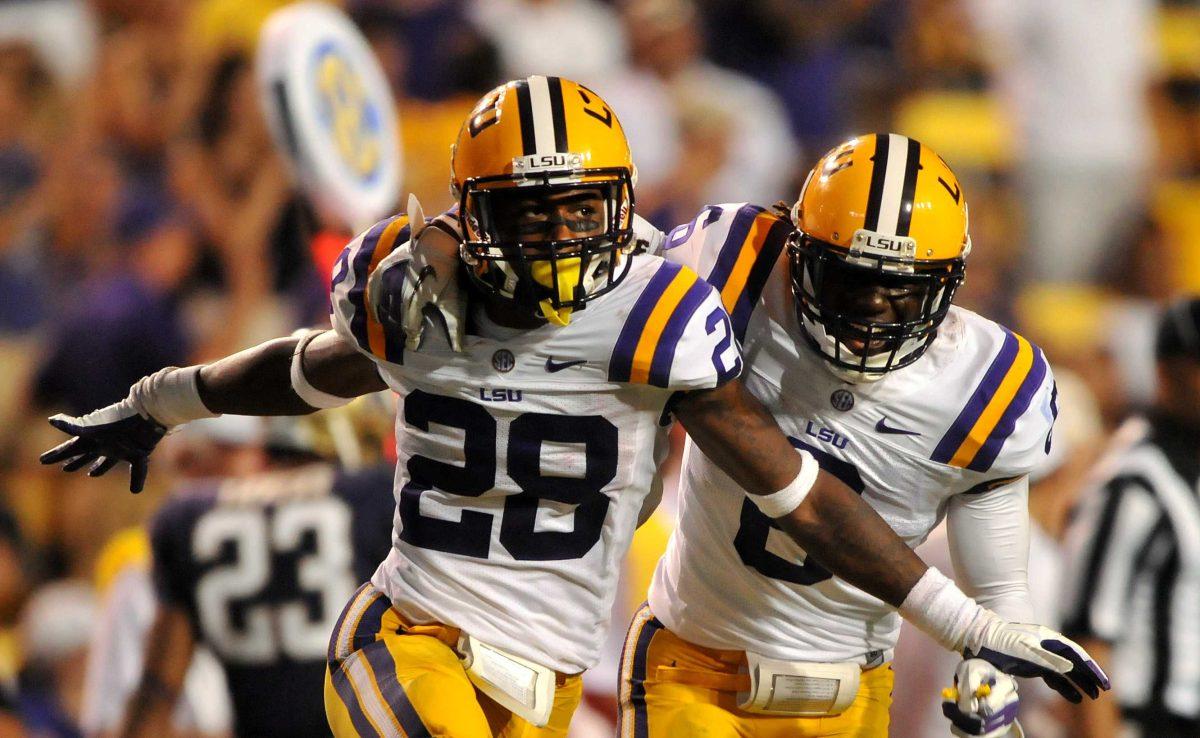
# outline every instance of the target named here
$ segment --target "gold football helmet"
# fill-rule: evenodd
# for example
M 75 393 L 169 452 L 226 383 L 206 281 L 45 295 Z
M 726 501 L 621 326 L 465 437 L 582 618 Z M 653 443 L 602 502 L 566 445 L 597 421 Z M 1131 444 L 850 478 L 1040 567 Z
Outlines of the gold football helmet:
M 915 140 L 896 134 L 874 134 L 853 138 L 832 149 L 811 170 L 790 215 L 797 228 L 789 245 L 793 290 L 800 321 L 808 340 L 843 378 L 853 381 L 871 381 L 917 360 L 933 340 L 964 277 L 965 259 L 971 249 L 967 206 L 956 176 L 938 155 Z
M 562 326 L 568 323 L 572 312 L 614 287 L 627 273 L 632 236 L 635 172 L 624 130 L 610 106 L 597 94 L 578 83 L 559 77 L 534 76 L 505 83 L 485 95 L 464 123 L 452 150 L 452 191 L 458 197 L 464 237 L 462 253 L 471 281 L 485 293 L 504 299 Z

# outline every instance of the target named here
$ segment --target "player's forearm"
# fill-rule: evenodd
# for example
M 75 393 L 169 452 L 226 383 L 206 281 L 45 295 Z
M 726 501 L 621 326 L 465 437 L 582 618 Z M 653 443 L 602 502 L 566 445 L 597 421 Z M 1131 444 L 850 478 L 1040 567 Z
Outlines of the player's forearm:
M 800 506 L 786 516 L 777 519 L 777 523 L 813 557 L 827 569 L 846 581 L 895 607 L 899 607 L 928 567 L 904 542 L 879 515 L 856 494 L 832 475 L 821 474 Z
M 769 495 L 783 488 L 795 479 L 801 468 L 801 459 L 765 408 L 744 388 L 738 379 L 716 389 L 689 392 L 680 396 L 674 407 L 674 413 L 684 426 L 692 440 L 704 454 L 746 491 L 755 495 Z
M 313 412 L 316 408 L 300 397 L 292 381 L 293 358 L 301 341 L 297 336 L 276 339 L 235 354 L 203 367 L 198 380 L 198 389 L 204 405 L 214 412 L 247 415 L 299 415 Z M 348 398 L 381 390 L 386 387 L 376 372 L 373 362 L 343 342 L 331 331 L 327 331 L 306 344 L 301 360 L 305 377 L 314 387 L 331 395 Z
M 303 402 L 292 388 L 289 378 L 290 367 L 299 339 L 293 336 L 273 340 L 234 354 L 202 367 L 197 384 L 201 399 L 206 407 L 216 413 L 227 413 L 243 415 L 299 415 L 313 412 L 314 408 Z
M 1034 622 L 1035 618 L 1028 585 L 1029 538 L 1028 483 L 1023 476 L 983 493 L 957 495 L 949 501 L 946 519 L 949 546 L 955 572 L 965 591 L 982 605 L 1013 622 Z
M 897 607 L 928 568 L 863 499 L 834 477 L 821 472 L 801 504 L 778 522 L 807 552 L 836 575 Z M 676 404 L 675 412 L 698 447 L 731 478 L 752 495 L 767 496 L 791 486 L 801 470 L 801 458 L 763 406 L 736 381 L 716 390 L 688 393 Z
M 816 473 L 814 459 L 803 461 L 763 406 L 736 381 L 716 390 L 686 393 L 676 404 L 675 412 L 698 447 L 749 494 L 762 511 L 775 519 L 807 552 L 834 574 L 899 609 L 903 616 L 948 649 L 959 650 L 966 645 L 983 643 L 989 626 L 1000 619 L 964 595 L 952 582 L 925 564 L 870 506 L 838 479 L 823 471 Z

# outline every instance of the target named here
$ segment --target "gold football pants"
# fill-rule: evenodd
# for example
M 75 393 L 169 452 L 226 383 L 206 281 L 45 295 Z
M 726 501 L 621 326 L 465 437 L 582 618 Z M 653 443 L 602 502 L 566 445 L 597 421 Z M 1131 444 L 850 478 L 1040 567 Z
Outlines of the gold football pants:
M 472 686 L 454 650 L 460 631 L 444 625 L 410 625 L 392 606 L 387 597 L 368 583 L 362 586 L 351 599 L 335 626 L 330 645 L 324 692 L 325 709 L 331 729 L 337 738 L 360 736 L 410 738 L 565 738 L 571 718 L 582 697 L 581 676 L 559 676 L 552 713 L 547 725 L 539 729 L 504 708 Z
M 619 738 L 887 738 L 893 676 L 891 664 L 863 671 L 857 696 L 846 712 L 830 717 L 790 717 L 748 713 L 738 708 L 737 691 L 749 689 L 749 676 L 738 671 L 745 663 L 745 652 L 707 648 L 692 644 L 671 633 L 644 606 L 634 617 L 626 641 L 621 667 Z

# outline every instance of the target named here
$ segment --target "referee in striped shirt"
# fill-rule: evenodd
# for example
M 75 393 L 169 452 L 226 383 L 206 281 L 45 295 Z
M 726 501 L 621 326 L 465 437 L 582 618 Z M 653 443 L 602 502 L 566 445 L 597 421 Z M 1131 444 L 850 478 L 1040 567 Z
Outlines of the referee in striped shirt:
M 1161 318 L 1156 343 L 1159 389 L 1155 405 L 1146 416 L 1128 421 L 1118 432 L 1112 450 L 1100 468 L 1099 485 L 1084 501 L 1068 540 L 1069 580 L 1063 631 L 1079 641 L 1111 674 L 1114 688 L 1110 696 L 1078 707 L 1080 713 L 1071 734 L 1099 738 L 1117 738 L 1123 729 L 1146 738 L 1195 738 L 1200 735 L 1200 299 L 1189 299 L 1172 305 Z

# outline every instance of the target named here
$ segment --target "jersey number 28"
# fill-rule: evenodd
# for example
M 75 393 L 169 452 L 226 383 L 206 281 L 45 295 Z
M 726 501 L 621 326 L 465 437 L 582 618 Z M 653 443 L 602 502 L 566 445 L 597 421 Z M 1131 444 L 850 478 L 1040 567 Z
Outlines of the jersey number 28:
M 581 558 L 600 540 L 610 501 L 601 490 L 614 479 L 617 469 L 618 429 L 603 416 L 570 416 L 530 412 L 517 416 L 508 426 L 506 472 L 522 491 L 504 498 L 498 542 L 517 560 L 556 560 Z M 427 433 L 431 424 L 463 430 L 464 465 L 458 466 L 415 454 L 407 462 L 409 481 L 402 489 L 399 510 L 403 525 L 400 538 L 414 546 L 479 558 L 489 557 L 494 513 L 463 508 L 458 522 L 425 516 L 419 511 L 421 493 L 433 489 L 468 497 L 480 497 L 497 486 L 497 421 L 483 406 L 463 399 L 441 396 L 415 390 L 404 401 L 404 418 L 408 425 Z M 542 470 L 543 443 L 581 447 L 583 476 L 546 476 Z M 541 501 L 574 506 L 574 525 L 571 531 L 535 530 L 535 522 Z

